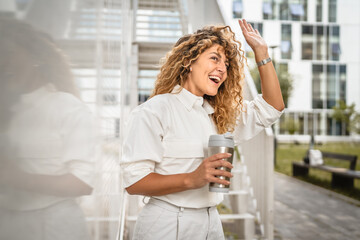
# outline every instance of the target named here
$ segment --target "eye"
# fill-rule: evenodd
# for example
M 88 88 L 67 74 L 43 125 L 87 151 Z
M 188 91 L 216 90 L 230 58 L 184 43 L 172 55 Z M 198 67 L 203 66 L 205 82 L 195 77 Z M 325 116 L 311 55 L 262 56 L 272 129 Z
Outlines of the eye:
M 213 56 L 210 58 L 216 61 L 220 60 L 219 59 L 217 56 Z

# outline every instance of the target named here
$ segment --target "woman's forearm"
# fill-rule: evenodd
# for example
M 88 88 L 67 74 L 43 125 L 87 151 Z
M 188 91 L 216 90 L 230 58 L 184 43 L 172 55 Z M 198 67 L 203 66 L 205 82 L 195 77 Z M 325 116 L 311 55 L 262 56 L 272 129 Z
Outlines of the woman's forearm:
M 126 189 L 129 194 L 137 195 L 154 196 L 160 196 L 183 191 L 188 190 L 192 188 L 189 178 L 188 174 L 184 173 L 185 174 L 163 175 L 155 173 L 151 173 L 139 181 L 127 188 Z
M 228 153 L 218 153 L 203 160 L 202 162 L 196 170 L 190 173 L 186 173 L 169 175 L 163 175 L 155 173 L 151 173 L 126 189 L 129 194 L 151 196 L 159 196 L 193 189 L 200 188 L 211 182 L 227 185 L 231 183 L 227 180 L 218 178 L 217 176 L 224 176 L 229 178 L 233 177 L 231 173 L 227 171 L 216 169 L 220 167 L 233 168 L 232 164 L 225 160 L 224 159 L 232 155 Z
M 272 62 L 270 62 L 266 64 L 259 67 L 258 68 L 260 74 L 262 95 L 265 101 L 271 105 L 276 109 L 280 111 L 282 111 L 283 110 L 285 106 L 283 100 L 279 82 L 274 66 Z M 255 56 L 256 62 L 269 58 L 269 56 L 267 51 L 268 50 L 257 53 L 255 53 Z

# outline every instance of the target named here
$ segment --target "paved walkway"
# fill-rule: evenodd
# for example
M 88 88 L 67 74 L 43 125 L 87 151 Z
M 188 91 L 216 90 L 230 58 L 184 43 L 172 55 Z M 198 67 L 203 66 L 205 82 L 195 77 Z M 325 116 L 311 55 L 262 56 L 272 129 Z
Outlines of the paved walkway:
M 360 239 L 360 202 L 342 196 L 332 192 L 287 176 L 279 174 L 275 174 L 274 189 L 275 187 L 275 207 L 274 222 L 275 234 L 274 239 L 281 240 L 356 240 Z

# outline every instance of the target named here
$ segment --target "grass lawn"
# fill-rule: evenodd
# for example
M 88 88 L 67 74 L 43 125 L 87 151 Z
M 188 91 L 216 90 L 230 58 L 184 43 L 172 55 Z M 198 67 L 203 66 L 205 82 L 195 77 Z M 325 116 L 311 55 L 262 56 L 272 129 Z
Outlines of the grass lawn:
M 291 163 L 294 161 L 301 161 L 305 155 L 308 149 L 308 145 L 304 145 L 300 144 L 299 145 L 291 144 L 279 144 L 276 153 L 276 162 L 275 169 L 276 171 L 287 175 L 292 176 L 292 167 Z M 326 172 L 319 170 L 313 169 L 309 169 L 309 177 L 297 177 L 300 179 L 320 186 L 336 192 L 350 197 L 356 199 L 360 201 L 360 179 L 355 179 L 355 187 L 350 189 L 334 188 L 331 187 L 331 173 Z M 358 157 L 356 166 L 356 170 L 360 172 L 360 143 L 328 143 L 321 145 L 316 145 L 315 148 L 324 151 L 338 153 L 357 155 Z M 324 159 L 324 163 L 333 166 L 348 168 L 350 163 L 346 161 L 339 161 Z

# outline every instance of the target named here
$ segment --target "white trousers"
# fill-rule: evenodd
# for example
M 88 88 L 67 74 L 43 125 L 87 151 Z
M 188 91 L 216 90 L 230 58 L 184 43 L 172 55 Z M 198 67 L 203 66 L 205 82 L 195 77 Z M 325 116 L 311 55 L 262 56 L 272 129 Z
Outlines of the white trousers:
M 195 208 L 184 208 L 173 205 L 161 200 L 151 198 L 148 204 L 146 204 L 140 213 L 134 229 L 133 240 L 224 240 L 224 234 L 220 218 L 216 207 L 210 207 L 197 209 Z

